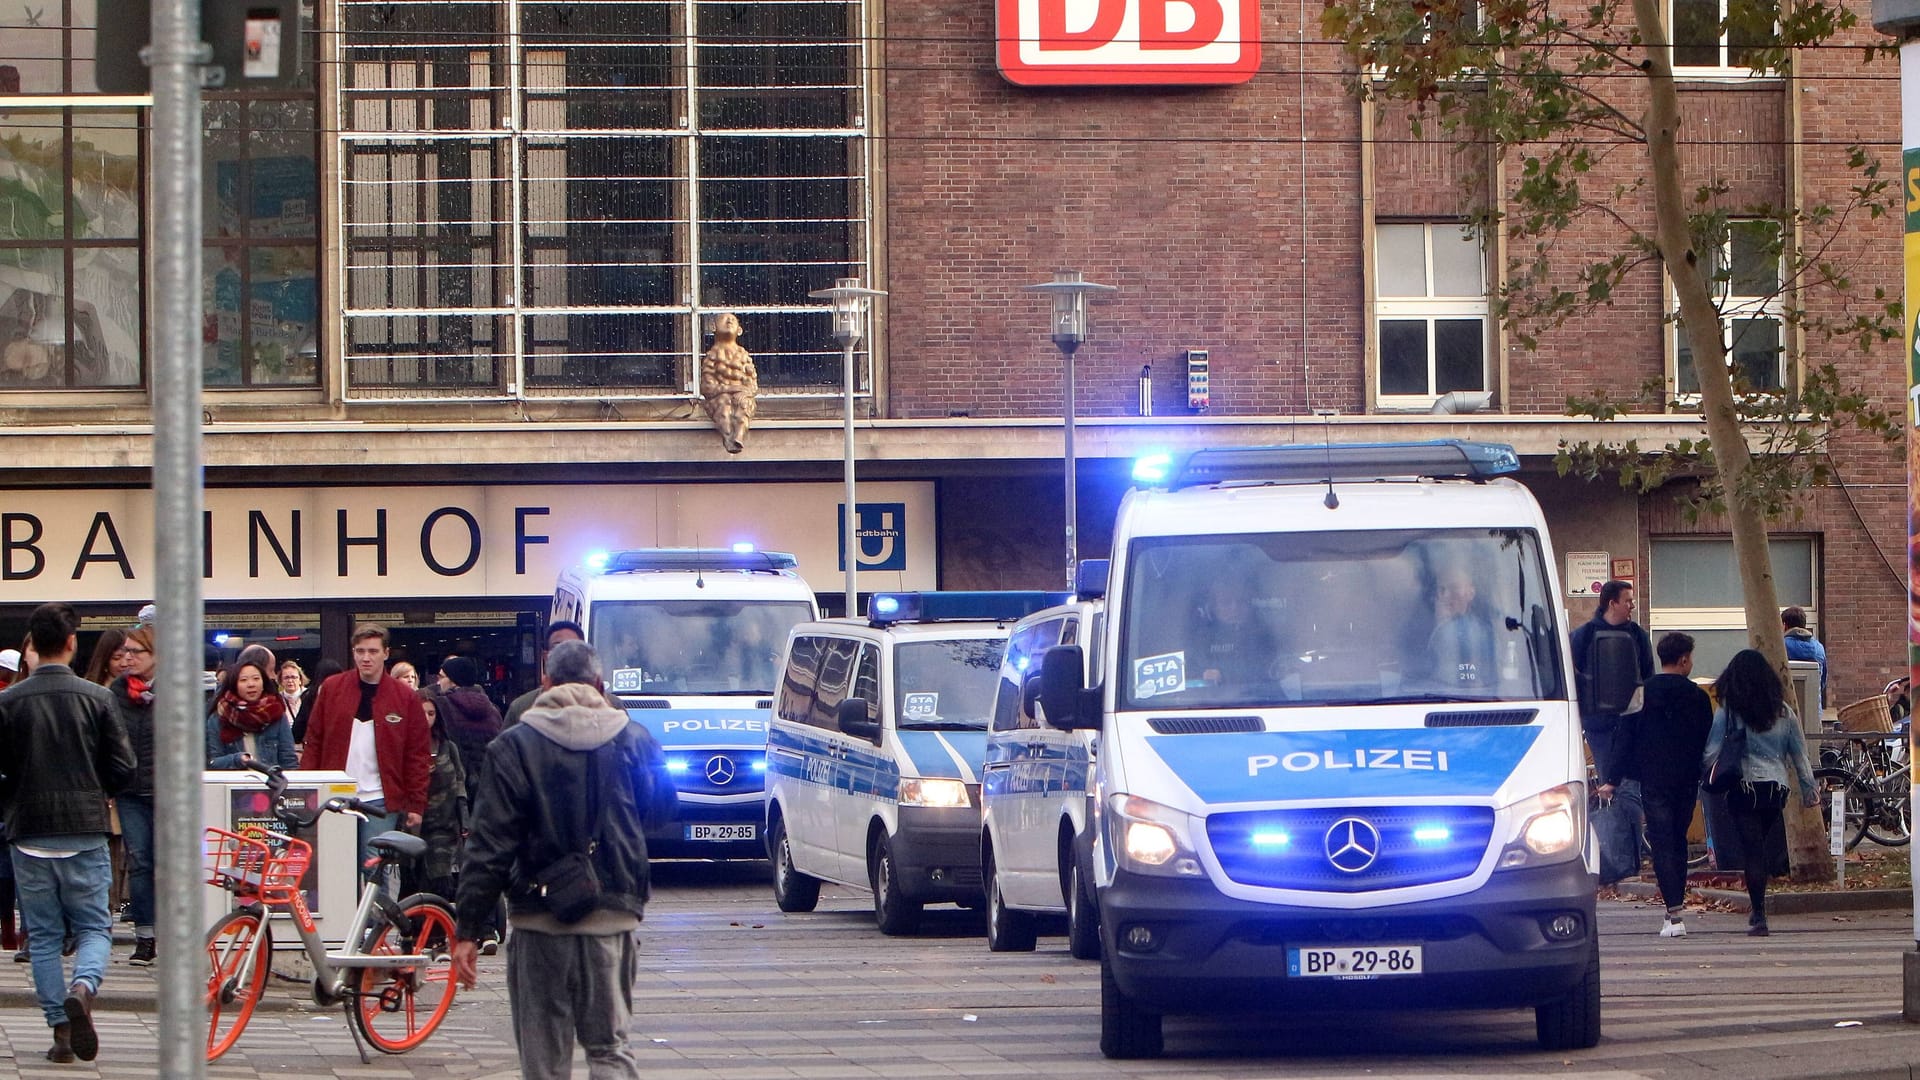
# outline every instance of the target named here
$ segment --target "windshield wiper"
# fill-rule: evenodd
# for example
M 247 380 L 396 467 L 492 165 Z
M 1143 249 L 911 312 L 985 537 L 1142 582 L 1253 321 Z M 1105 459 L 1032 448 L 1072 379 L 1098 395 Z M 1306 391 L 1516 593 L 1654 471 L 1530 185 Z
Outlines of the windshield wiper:
M 986 727 L 985 721 L 958 721 L 936 720 L 938 721 L 904 722 L 897 724 L 897 730 L 938 731 L 984 731 Z
M 1493 696 L 1431 693 L 1420 693 L 1317 703 L 1325 705 L 1381 705 L 1483 703 L 1503 700 Z
M 763 689 L 697 689 L 680 692 L 686 695 L 693 696 L 753 696 L 762 697 L 771 696 L 772 691 Z

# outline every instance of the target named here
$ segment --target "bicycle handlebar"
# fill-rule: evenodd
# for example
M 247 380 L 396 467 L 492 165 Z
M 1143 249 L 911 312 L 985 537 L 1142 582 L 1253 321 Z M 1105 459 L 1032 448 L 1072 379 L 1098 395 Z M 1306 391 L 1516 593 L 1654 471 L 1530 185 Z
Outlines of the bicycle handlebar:
M 327 800 L 312 814 L 303 814 L 282 804 L 281 798 L 289 784 L 282 767 L 251 760 L 246 768 L 266 777 L 268 790 L 275 816 L 291 831 L 309 828 L 325 813 L 342 813 L 365 820 L 366 816 L 359 799 L 352 797 L 334 797 Z

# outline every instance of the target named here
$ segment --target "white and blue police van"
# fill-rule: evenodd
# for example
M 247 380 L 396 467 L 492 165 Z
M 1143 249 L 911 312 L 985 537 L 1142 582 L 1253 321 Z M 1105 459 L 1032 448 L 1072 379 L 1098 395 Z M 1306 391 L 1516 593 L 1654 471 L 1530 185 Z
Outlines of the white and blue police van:
M 1519 459 L 1504 445 L 1446 442 L 1204 450 L 1142 459 L 1116 518 L 1106 616 L 1094 666 L 1084 645 L 1056 644 L 1043 656 L 1039 697 L 1048 724 L 1098 733 L 1091 864 L 1102 939 L 1101 1050 L 1112 1058 L 1157 1056 L 1167 1012 L 1532 1007 L 1539 1043 L 1554 1050 L 1594 1045 L 1601 1025 L 1594 847 L 1586 817 L 1585 769 L 1551 545 L 1540 506 L 1512 477 Z
M 608 692 L 661 743 L 678 795 L 677 817 L 647 833 L 649 854 L 654 857 L 760 858 L 766 847 L 760 831 L 767 720 L 786 638 L 793 626 L 817 618 L 818 606 L 792 555 L 739 545 L 731 549 L 653 548 L 594 553 L 583 566 L 564 573 L 557 583 L 551 618 L 578 622 L 600 658 Z
M 1088 672 L 1098 671 L 1108 560 L 1084 560 L 1078 569 L 1074 596 L 1068 603 L 1030 614 L 1013 626 L 1000 670 L 983 771 L 982 876 L 987 905 L 987 942 L 991 951 L 1025 951 L 1034 949 L 1042 920 L 1065 916 L 1069 953 L 1080 960 L 1099 958 L 1098 920 L 1090 884 L 1090 776 L 1098 735 L 1090 729 L 1061 730 L 1043 722 L 1036 707 L 1041 662 L 1047 650 L 1057 645 L 1082 645 Z
M 946 592 L 874 595 L 867 620 L 840 618 L 806 623 L 792 629 L 765 743 L 768 766 L 764 813 L 768 855 L 774 862 L 773 896 L 783 912 L 813 911 L 822 881 L 871 890 L 878 927 L 888 936 L 913 933 L 927 903 L 980 904 L 980 775 L 1001 660 L 1010 626 L 1022 616 L 1065 599 L 1060 593 Z

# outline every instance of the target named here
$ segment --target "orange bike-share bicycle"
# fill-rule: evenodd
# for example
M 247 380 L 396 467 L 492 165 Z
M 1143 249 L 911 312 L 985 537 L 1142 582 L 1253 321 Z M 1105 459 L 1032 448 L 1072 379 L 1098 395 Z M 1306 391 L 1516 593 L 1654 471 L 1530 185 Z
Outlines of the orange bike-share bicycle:
M 403 832 L 381 833 L 368 844 L 377 853 L 340 952 L 327 952 L 299 885 L 312 859 L 312 846 L 292 836 L 256 828 L 237 833 L 210 827 L 204 832 L 210 882 L 236 895 L 237 907 L 214 924 L 207 935 L 209 1028 L 206 1060 L 216 1060 L 236 1044 L 265 991 L 272 961 L 271 913 L 288 912 L 316 973 L 310 991 L 320 1005 L 344 1004 L 363 1064 L 369 1062 L 365 1042 L 388 1054 L 404 1053 L 424 1043 L 450 1011 L 456 989 L 450 957 L 456 926 L 447 900 L 424 892 L 394 902 L 383 885 L 389 872 L 398 862 L 416 859 L 426 851 L 426 841 Z M 253 766 L 265 776 L 275 814 L 290 834 L 311 827 L 323 813 L 342 813 L 365 819 L 357 799 L 334 797 L 309 815 L 281 804 L 287 781 L 279 767 Z

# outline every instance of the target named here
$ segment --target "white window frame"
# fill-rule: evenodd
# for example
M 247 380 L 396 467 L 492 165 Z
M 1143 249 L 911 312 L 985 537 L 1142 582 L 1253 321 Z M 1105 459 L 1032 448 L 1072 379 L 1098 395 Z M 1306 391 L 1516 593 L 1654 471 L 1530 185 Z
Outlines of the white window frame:
M 1448 221 L 1392 221 L 1375 223 L 1375 254 L 1372 376 L 1380 408 L 1387 410 L 1429 410 L 1442 394 L 1436 387 L 1435 323 L 1443 320 L 1478 319 L 1482 327 L 1482 384 L 1471 392 L 1486 392 L 1492 390 L 1492 342 L 1490 307 L 1486 292 L 1487 272 L 1484 255 L 1482 261 L 1482 292 L 1478 295 L 1434 295 L 1434 227 L 1458 227 L 1463 223 Z M 1420 321 L 1426 324 L 1427 358 L 1426 382 L 1429 392 L 1420 394 L 1387 393 L 1383 385 L 1381 369 L 1381 325 L 1387 321 L 1400 322 Z M 1423 230 L 1424 279 L 1428 293 L 1422 297 L 1380 295 L 1378 229 L 1384 226 L 1420 225 Z
M 1734 369 L 1735 326 L 1737 322 L 1763 319 L 1772 321 L 1778 328 L 1779 351 L 1776 357 L 1777 387 L 1762 388 L 1759 393 L 1776 393 L 1787 388 L 1794 373 L 1785 317 L 1786 301 L 1786 254 L 1783 248 L 1776 272 L 1776 287 L 1772 294 L 1764 296 L 1745 296 L 1731 293 L 1732 281 L 1715 283 L 1715 288 L 1721 291 L 1717 299 L 1720 312 L 1721 334 L 1730 372 Z M 1684 326 L 1676 320 L 1669 323 L 1668 332 L 1672 360 L 1669 386 L 1673 399 L 1687 405 L 1697 405 L 1700 399 L 1698 390 L 1681 390 L 1681 354 L 1684 342 Z M 1732 266 L 1733 238 L 1739 226 L 1764 219 L 1731 219 L 1727 238 L 1722 244 L 1718 257 L 1722 266 Z M 1678 304 L 1668 280 L 1669 310 L 1677 315 Z
M 1646 628 L 1655 643 L 1667 632 L 1678 631 L 1687 633 L 1745 631 L 1747 627 L 1743 598 L 1737 595 L 1728 598 L 1732 603 L 1726 606 L 1702 607 L 1681 607 L 1661 606 L 1657 588 L 1644 601 Z M 1818 635 L 1821 624 L 1821 593 L 1822 539 L 1816 535 L 1783 535 L 1771 538 L 1775 542 L 1805 541 L 1811 545 L 1809 565 L 1811 580 L 1807 582 L 1806 593 L 1813 602 L 1801 605 L 1806 614 L 1808 627 Z M 1725 548 L 1729 559 L 1734 558 L 1731 537 L 1723 534 L 1654 536 L 1649 543 L 1650 563 L 1657 563 L 1664 544 L 1716 544 Z M 1658 583 L 1658 565 L 1650 565 L 1649 580 Z M 1716 667 L 1713 671 L 1697 670 L 1696 676 L 1709 677 L 1719 674 Z
M 1673 60 L 1676 77 L 1730 80 L 1735 79 L 1777 78 L 1777 76 L 1757 74 L 1744 65 L 1731 63 L 1729 57 L 1731 49 L 1724 26 L 1731 0 L 1719 0 L 1716 22 L 1721 28 L 1717 45 L 1718 63 L 1709 65 L 1682 64 L 1678 59 Z M 1664 12 L 1670 42 L 1675 36 L 1674 0 L 1665 0 Z

